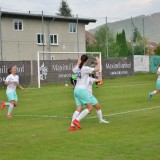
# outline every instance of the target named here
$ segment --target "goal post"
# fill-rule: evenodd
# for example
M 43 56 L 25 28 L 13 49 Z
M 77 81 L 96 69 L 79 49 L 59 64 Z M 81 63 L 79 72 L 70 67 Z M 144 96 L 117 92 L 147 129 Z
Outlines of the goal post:
M 71 77 L 72 71 L 72 69 L 76 63 L 79 57 L 84 54 L 88 55 L 88 61 L 87 65 L 90 66 L 91 64 L 91 62 L 95 62 L 96 61 L 96 57 L 99 57 L 100 61 L 100 70 L 98 78 L 102 79 L 102 65 L 101 52 L 48 52 L 38 51 L 37 54 L 37 68 L 38 88 L 40 88 L 42 83 L 64 82 L 68 82 L 66 81 Z

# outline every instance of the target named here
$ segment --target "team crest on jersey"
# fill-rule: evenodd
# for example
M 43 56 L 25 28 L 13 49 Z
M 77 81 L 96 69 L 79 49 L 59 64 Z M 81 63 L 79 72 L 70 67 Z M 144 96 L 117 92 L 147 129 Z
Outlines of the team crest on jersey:
M 40 67 L 40 80 L 46 80 L 47 79 L 48 67 L 44 65 L 44 62 Z

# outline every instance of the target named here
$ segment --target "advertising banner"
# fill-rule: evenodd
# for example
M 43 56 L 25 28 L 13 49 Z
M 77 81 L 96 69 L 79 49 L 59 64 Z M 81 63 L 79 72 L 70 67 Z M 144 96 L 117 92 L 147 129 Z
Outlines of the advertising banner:
M 118 58 L 120 59 L 115 59 L 103 60 L 102 64 L 103 66 L 103 71 L 102 71 L 104 79 L 105 78 L 109 78 L 122 77 L 132 75 L 134 74 L 133 67 L 133 63 L 132 59 L 124 58 Z
M 45 61 L 40 61 L 40 77 L 41 83 L 54 82 L 64 82 L 69 80 L 71 76 L 72 72 L 72 68 L 73 68 L 77 61 L 73 60 L 47 60 Z
M 8 72 L 7 72 L 10 67 L 16 65 L 17 67 L 17 75 L 19 76 L 20 84 L 25 85 L 26 85 L 30 84 L 31 74 L 31 62 L 29 61 L 5 61 L 3 62 L 4 61 L 0 62 L 0 86 L 4 86 L 5 85 L 4 82 L 7 76 L 8 76 Z
M 159 65 L 160 65 L 160 56 L 151 56 L 149 57 L 150 65 L 150 72 L 152 73 L 156 73 Z
M 40 61 L 40 80 L 41 84 L 54 83 L 56 82 L 61 83 L 67 82 L 69 81 L 72 74 L 72 70 L 74 66 L 77 62 L 77 60 L 44 60 Z M 125 59 L 119 58 L 121 59 L 107 60 L 108 61 L 104 60 L 102 62 L 102 70 L 103 78 L 110 78 L 127 76 L 132 75 L 134 74 L 133 67 L 133 63 L 132 59 L 128 59 L 124 58 Z M 34 76 L 36 71 L 37 66 L 35 62 L 33 68 L 34 72 Z M 37 80 L 38 72 L 35 77 L 33 78 Z
M 139 55 L 134 55 L 134 71 L 137 72 L 149 72 L 149 56 Z

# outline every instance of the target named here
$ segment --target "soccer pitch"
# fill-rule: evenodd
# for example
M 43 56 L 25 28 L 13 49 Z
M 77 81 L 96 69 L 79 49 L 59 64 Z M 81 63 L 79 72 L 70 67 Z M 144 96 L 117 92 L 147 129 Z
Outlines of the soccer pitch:
M 73 90 L 72 86 L 65 87 L 64 85 L 54 85 L 42 86 L 42 89 L 31 88 L 26 92 L 18 90 L 19 103 L 18 107 L 13 109 L 13 118 L 8 120 L 5 116 L 7 111 L 7 107 L 2 111 L 0 113 L 0 160 L 81 160 L 160 160 L 160 95 L 153 96 L 152 100 L 148 100 L 148 93 L 153 90 L 155 90 L 155 85 L 157 76 L 153 74 L 147 74 L 145 75 L 137 75 L 129 77 L 105 80 L 103 85 L 98 88 L 94 88 L 94 94 L 100 102 L 103 113 L 105 119 L 111 122 L 108 124 L 99 124 L 95 110 L 89 115 L 81 121 L 82 129 L 74 132 L 68 131 L 69 125 L 70 127 L 71 117 L 75 109 L 75 104 L 73 96 Z M 6 101 L 5 89 L 0 89 L 0 100 Z

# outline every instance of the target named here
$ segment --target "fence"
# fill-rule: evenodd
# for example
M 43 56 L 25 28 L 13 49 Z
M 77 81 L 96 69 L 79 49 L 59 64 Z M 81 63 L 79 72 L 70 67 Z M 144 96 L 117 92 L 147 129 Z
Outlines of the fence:
M 110 78 L 114 78 L 128 76 L 134 75 L 134 72 L 141 71 L 141 72 L 145 72 L 156 73 L 158 67 L 160 63 L 160 56 L 134 56 L 134 62 L 132 58 L 120 58 L 116 59 L 102 60 L 102 69 L 103 79 Z M 64 83 L 68 82 L 71 76 L 73 67 L 77 60 L 73 60 L 69 59 L 67 60 L 41 60 L 40 63 L 40 76 L 41 84 L 56 83 Z M 0 62 L 0 86 L 4 86 L 4 81 L 8 74 L 7 71 L 11 66 L 16 65 L 17 67 L 17 74 L 19 75 L 20 79 L 20 83 L 24 85 L 37 85 L 38 81 L 38 72 L 37 61 L 3 61 L 5 62 Z
M 73 60 L 69 59 L 67 60 L 40 60 L 40 78 L 41 84 L 56 83 L 63 83 L 68 82 L 70 78 L 72 73 L 72 69 L 76 62 L 76 60 Z M 20 79 L 20 83 L 24 85 L 37 85 L 38 81 L 38 72 L 37 61 L 13 61 L 9 62 L 7 61 L 3 61 L 5 62 L 0 62 L 0 86 L 3 86 L 6 76 L 8 75 L 7 70 L 9 68 L 13 65 L 17 65 L 17 74 L 19 75 Z M 103 60 L 102 62 L 103 70 L 102 68 L 103 78 L 108 78 L 125 76 L 132 75 L 133 73 L 133 66 L 132 59 L 117 59 L 115 60 Z

